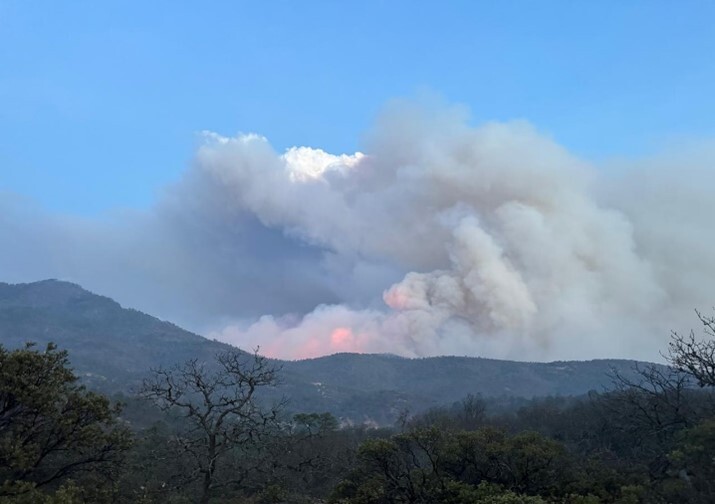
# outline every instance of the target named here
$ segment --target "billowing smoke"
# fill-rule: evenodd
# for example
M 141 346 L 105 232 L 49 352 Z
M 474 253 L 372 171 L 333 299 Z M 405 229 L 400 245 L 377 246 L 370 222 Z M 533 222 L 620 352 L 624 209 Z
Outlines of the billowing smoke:
M 7 202 L 0 223 L 0 237 L 12 246 L 0 251 L 0 274 L 11 282 L 50 276 L 71 279 L 107 295 L 242 347 L 260 346 L 264 353 L 283 358 L 303 358 L 341 351 L 388 352 L 411 356 L 446 354 L 481 355 L 531 360 L 617 356 L 655 359 L 672 329 L 688 329 L 695 308 L 707 309 L 715 298 L 715 236 L 712 231 L 715 202 L 709 195 L 711 152 L 704 148 L 606 167 L 591 167 L 524 122 L 493 123 L 471 128 L 459 109 L 429 109 L 402 103 L 389 108 L 367 138 L 365 153 L 337 156 L 303 146 L 278 154 L 265 138 L 253 134 L 227 138 L 208 132 L 183 180 L 168 189 L 152 211 L 93 221 L 54 217 L 28 211 L 26 203 Z

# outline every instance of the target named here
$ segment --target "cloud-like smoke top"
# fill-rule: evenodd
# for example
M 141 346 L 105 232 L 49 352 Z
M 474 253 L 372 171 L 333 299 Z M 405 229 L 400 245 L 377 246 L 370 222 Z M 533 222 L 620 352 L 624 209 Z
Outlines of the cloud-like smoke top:
M 50 276 L 68 278 L 134 306 L 204 331 L 209 335 L 243 347 L 256 347 L 276 357 L 303 358 L 341 351 L 390 352 L 408 356 L 447 354 L 482 355 L 533 360 L 614 356 L 655 358 L 671 330 L 689 328 L 694 308 L 708 309 L 715 297 L 715 261 L 712 225 L 715 203 L 709 195 L 711 148 L 689 149 L 687 153 L 621 163 L 607 168 L 590 166 L 523 121 L 470 126 L 461 108 L 428 108 L 402 102 L 387 109 L 367 138 L 365 153 L 338 156 L 305 146 L 278 153 L 263 136 L 245 135 L 229 138 L 207 132 L 190 169 L 149 211 L 92 221 L 46 215 L 21 202 L 6 201 L 0 221 L 0 237 L 12 246 L 0 250 L 0 275 L 9 280 L 25 280 Z

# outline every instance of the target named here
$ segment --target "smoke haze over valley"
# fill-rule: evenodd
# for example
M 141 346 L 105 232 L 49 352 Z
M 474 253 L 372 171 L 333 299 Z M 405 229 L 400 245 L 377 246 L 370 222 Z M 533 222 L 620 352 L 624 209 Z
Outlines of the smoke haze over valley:
M 193 160 L 181 179 L 163 190 L 150 210 L 125 210 L 94 218 L 51 213 L 7 192 L 0 201 L 0 278 L 13 283 L 52 278 L 69 280 L 222 341 L 284 359 L 298 359 L 340 352 L 392 353 L 404 356 L 463 355 L 532 360 L 618 357 L 656 360 L 671 331 L 689 329 L 695 308 L 707 310 L 713 303 L 711 287 L 715 280 L 712 225 L 715 204 L 710 194 L 713 146 L 705 142 L 643 158 L 594 163 L 571 154 L 536 126 L 520 120 L 473 125 L 463 107 L 399 100 L 388 105 L 366 136 L 360 153 L 333 155 L 315 146 L 276 151 L 268 139 L 252 133 L 230 137 L 204 132 Z

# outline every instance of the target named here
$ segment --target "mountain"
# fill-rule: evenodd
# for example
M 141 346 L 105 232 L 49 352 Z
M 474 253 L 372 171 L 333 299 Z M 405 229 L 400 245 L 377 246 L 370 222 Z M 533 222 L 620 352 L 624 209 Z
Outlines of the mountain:
M 606 360 L 532 363 L 468 357 L 441 357 L 410 359 L 390 355 L 337 354 L 329 356 L 299 361 L 276 361 L 282 368 L 282 384 L 276 393 L 286 395 L 295 411 L 330 411 L 348 421 L 390 423 L 403 408 L 418 411 L 432 406 L 448 405 L 470 394 L 480 393 L 486 397 L 529 397 L 551 395 L 577 395 L 607 387 L 610 382 L 609 374 L 613 368 L 626 375 L 632 372 L 634 361 Z M 50 341 L 68 350 L 72 364 L 89 386 L 109 393 L 134 390 L 151 368 L 170 365 L 195 357 L 209 362 L 217 352 L 231 348 L 226 344 L 210 340 L 133 309 L 124 308 L 110 298 L 94 294 L 72 283 L 53 280 L 24 284 L 0 284 L 0 344 L 14 349 L 31 340 L 43 346 Z
M 194 357 L 209 359 L 218 351 L 228 349 L 228 345 L 212 341 L 135 310 L 124 308 L 110 298 L 94 294 L 72 283 L 53 280 L 15 285 L 0 283 L 0 344 L 9 347 L 18 347 L 29 341 L 43 345 L 51 341 L 68 351 L 74 368 L 90 385 L 105 391 L 124 390 L 136 385 L 150 368 L 169 365 Z

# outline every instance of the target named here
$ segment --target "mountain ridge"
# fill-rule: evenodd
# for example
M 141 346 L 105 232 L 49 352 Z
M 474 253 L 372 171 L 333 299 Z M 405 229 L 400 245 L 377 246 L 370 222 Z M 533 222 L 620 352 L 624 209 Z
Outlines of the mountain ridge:
M 448 405 L 471 393 L 491 397 L 529 397 L 552 395 L 576 395 L 608 387 L 611 368 L 627 376 L 638 361 L 619 359 L 599 359 L 586 361 L 521 362 L 478 357 L 450 356 L 410 358 L 389 354 L 336 353 L 332 355 L 293 361 L 272 360 L 282 367 L 283 384 L 278 391 L 291 399 L 294 407 L 307 411 L 330 411 L 338 416 L 355 421 L 390 422 L 401 409 L 422 410 L 433 406 Z M 210 361 L 216 353 L 233 347 L 187 331 L 176 325 L 131 308 L 125 308 L 111 298 L 93 293 L 76 284 L 59 280 L 45 280 L 37 282 L 14 284 L 0 283 L 0 345 L 16 348 L 31 340 L 41 345 L 51 341 L 69 352 L 71 363 L 89 386 L 109 393 L 134 391 L 152 368 L 169 366 L 193 358 Z

